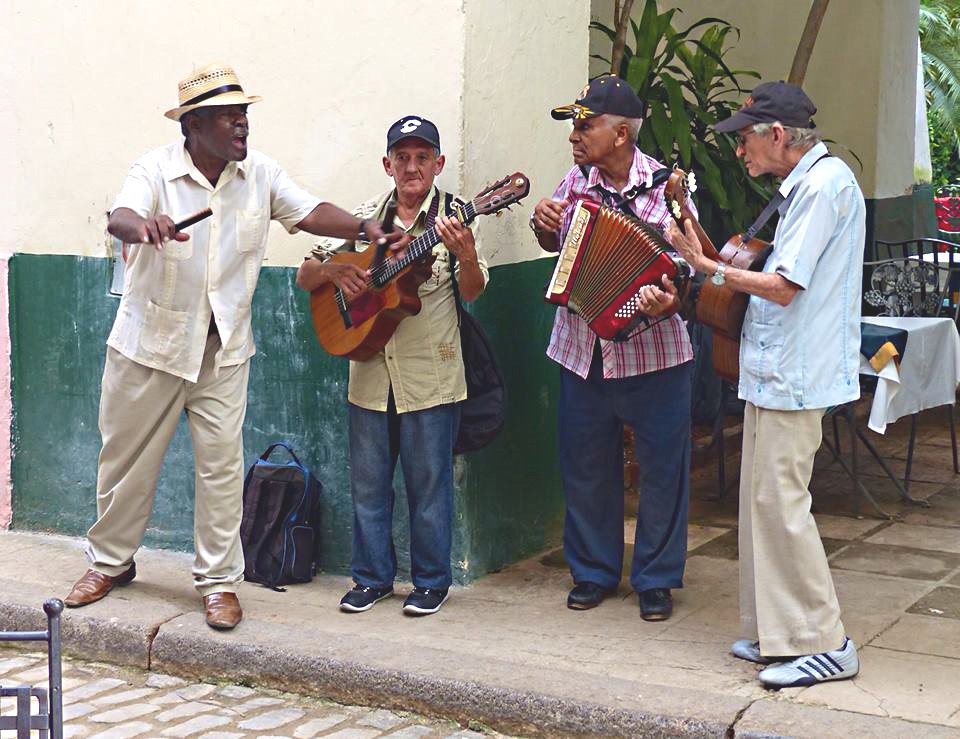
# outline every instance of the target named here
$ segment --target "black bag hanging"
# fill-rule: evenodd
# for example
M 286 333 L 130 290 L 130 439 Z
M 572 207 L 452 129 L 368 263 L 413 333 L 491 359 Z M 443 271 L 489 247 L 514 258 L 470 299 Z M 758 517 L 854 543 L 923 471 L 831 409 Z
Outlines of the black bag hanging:
M 478 320 L 463 308 L 455 272 L 457 257 L 450 251 L 449 256 L 449 266 L 457 311 L 462 353 L 468 397 L 460 403 L 460 420 L 453 453 L 458 454 L 476 451 L 487 446 L 499 435 L 505 424 L 506 402 L 506 390 L 502 374 L 498 365 L 492 344 Z M 450 213 L 451 195 L 447 194 L 445 212 Z

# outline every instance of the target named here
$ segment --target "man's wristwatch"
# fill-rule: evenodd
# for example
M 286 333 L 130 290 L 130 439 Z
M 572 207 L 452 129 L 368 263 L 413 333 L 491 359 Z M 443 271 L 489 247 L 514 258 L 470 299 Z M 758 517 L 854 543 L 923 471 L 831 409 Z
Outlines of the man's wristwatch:
M 535 219 L 535 213 L 531 213 L 528 223 L 530 228 L 536 236 L 542 235 L 543 231 L 536 223 L 534 219 Z
M 726 265 L 722 262 L 718 262 L 716 271 L 710 278 L 712 284 L 719 286 L 725 284 L 725 271 Z
M 357 241 L 368 241 L 366 230 L 367 225 L 371 219 L 365 218 L 360 221 L 358 230 Z

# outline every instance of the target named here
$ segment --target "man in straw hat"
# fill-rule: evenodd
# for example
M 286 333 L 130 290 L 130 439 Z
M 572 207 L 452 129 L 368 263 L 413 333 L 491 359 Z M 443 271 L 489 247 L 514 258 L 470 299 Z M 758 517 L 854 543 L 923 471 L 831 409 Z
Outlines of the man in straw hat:
M 635 430 L 636 453 L 641 468 L 640 500 L 629 584 L 639 595 L 640 616 L 646 621 L 662 621 L 672 616 L 672 588 L 682 588 L 686 554 L 689 486 L 691 373 L 693 354 L 676 295 L 651 284 L 643 289 L 638 305 L 649 324 L 620 342 L 600 340 L 579 315 L 562 307 L 557 310 L 546 355 L 560 365 L 559 432 L 561 474 L 566 504 L 564 551 L 574 584 L 566 603 L 573 610 L 591 609 L 618 591 L 624 553 L 622 428 L 626 422 Z M 550 114 L 557 120 L 572 119 L 569 141 L 574 164 L 551 196 L 537 203 L 530 221 L 542 249 L 556 252 L 569 232 L 577 200 L 586 199 L 626 212 L 660 230 L 671 218 L 662 193 L 669 170 L 636 146 L 645 106 L 626 82 L 608 73 L 590 81 L 573 103 L 556 108 Z
M 379 241 L 386 238 L 376 222 L 358 218 L 300 189 L 276 162 L 248 147 L 248 106 L 262 98 L 246 94 L 231 67 L 217 63 L 194 72 L 179 83 L 179 105 L 165 114 L 180 125 L 184 140 L 151 151 L 134 163 L 110 212 L 108 231 L 126 243 L 147 245 L 133 251 L 127 266 L 124 292 L 109 339 L 102 386 L 99 422 L 103 444 L 99 459 L 97 490 L 98 518 L 88 532 L 87 555 L 92 564 L 64 601 L 69 608 L 91 604 L 136 577 L 134 555 L 141 544 L 149 518 L 161 464 L 181 414 L 186 412 L 195 454 L 195 586 L 203 598 L 208 625 L 218 629 L 232 629 L 243 617 L 236 591 L 245 570 L 240 538 L 243 470 L 242 425 L 245 414 L 249 361 L 255 350 L 250 318 L 251 303 L 266 246 L 269 222 L 276 219 L 289 231 Z M 190 234 L 178 230 L 173 218 L 210 208 L 213 215 L 191 227 Z M 388 238 L 398 248 L 410 240 L 399 232 Z
M 773 249 L 761 273 L 740 269 L 706 258 L 688 221 L 683 232 L 672 223 L 667 236 L 690 264 L 715 282 L 750 295 L 740 346 L 739 398 L 745 400 L 739 506 L 740 615 L 742 638 L 731 645 L 734 656 L 768 666 L 757 675 L 762 684 L 771 688 L 794 687 L 853 677 L 860 670 L 856 648 L 845 632 L 831 574 L 811 508 L 809 482 L 822 435 L 821 422 L 826 408 L 858 399 L 862 258 L 865 236 L 865 202 L 853 173 L 841 159 L 830 155 L 812 121 L 815 105 L 799 87 L 781 81 L 759 84 L 738 112 L 715 126 L 716 132 L 737 134 L 737 153 L 752 177 L 771 174 L 783 180 L 768 210 L 779 209 Z

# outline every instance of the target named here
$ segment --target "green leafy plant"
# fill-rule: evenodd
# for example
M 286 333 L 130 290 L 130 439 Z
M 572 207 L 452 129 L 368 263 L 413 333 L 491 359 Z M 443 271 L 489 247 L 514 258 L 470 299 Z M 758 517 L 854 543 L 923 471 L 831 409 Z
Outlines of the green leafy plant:
M 681 31 L 673 26 L 676 8 L 659 13 L 655 0 L 646 0 L 639 23 L 630 19 L 634 45 L 625 44 L 618 74 L 630 84 L 647 106 L 646 117 L 638 138 L 640 148 L 668 164 L 678 163 L 685 170 L 694 172 L 701 187 L 696 202 L 703 227 L 719 247 L 730 235 L 748 227 L 772 195 L 771 181 L 751 178 L 735 155 L 735 138 L 713 132 L 711 125 L 734 114 L 748 91 L 741 83 L 741 78 L 760 79 L 756 71 L 730 68 L 723 60 L 732 43 L 739 38 L 739 30 L 720 18 L 704 17 Z M 617 31 L 595 21 L 590 25 L 614 42 Z M 592 55 L 606 62 L 610 61 L 599 55 Z

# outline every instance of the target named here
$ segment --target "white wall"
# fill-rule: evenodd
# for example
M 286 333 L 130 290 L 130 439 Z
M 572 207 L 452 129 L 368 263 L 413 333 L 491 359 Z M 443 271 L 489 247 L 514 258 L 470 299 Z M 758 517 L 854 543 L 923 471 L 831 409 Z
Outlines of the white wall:
M 553 120 L 548 113 L 554 107 L 572 101 L 587 79 L 588 33 L 590 5 L 588 0 L 471 0 L 466 3 L 466 38 L 463 139 L 463 195 L 470 197 L 492 181 L 519 170 L 531 179 L 531 192 L 521 205 L 499 218 L 484 217 L 479 226 L 484 251 L 491 264 L 514 263 L 544 256 L 526 222 L 536 201 L 549 196 L 573 162 L 567 138 L 570 124 Z
M 389 185 L 380 163 L 387 125 L 402 115 L 414 111 L 433 119 L 439 125 L 456 174 L 460 144 L 463 17 L 461 5 L 444 0 L 403 3 L 380 0 L 346 4 L 293 0 L 271 3 L 237 0 L 184 1 L 106 0 L 73 3 L 56 0 L 3 0 L 1 87 L 4 91 L 0 127 L 6 153 L 0 195 L 0 217 L 7 225 L 0 236 L 0 250 L 106 256 L 105 215 L 131 161 L 148 149 L 178 138 L 180 128 L 161 114 L 177 104 L 177 81 L 194 68 L 220 59 L 235 66 L 246 91 L 266 98 L 251 108 L 251 145 L 279 160 L 299 183 L 346 208 Z M 268 254 L 270 264 L 298 264 L 312 241 L 308 234 L 290 238 L 275 224 Z
M 177 104 L 177 81 L 194 68 L 222 59 L 235 67 L 247 92 L 266 98 L 251 108 L 251 145 L 277 159 L 299 183 L 345 208 L 389 186 L 380 163 L 388 124 L 407 113 L 419 113 L 438 123 L 448 164 L 439 184 L 471 197 L 484 181 L 518 169 L 526 170 L 540 194 L 570 160 L 562 140 L 550 140 L 555 128 L 547 110 L 581 86 L 586 74 L 588 0 L 447 0 L 335 2 L 230 0 L 148 2 L 144 0 L 0 0 L 0 90 L 0 135 L 2 139 L 0 195 L 0 250 L 107 256 L 106 213 L 130 163 L 143 152 L 178 138 L 180 128 L 161 114 Z M 268 264 L 297 265 L 313 239 L 307 235 L 289 236 L 275 224 L 267 254 Z M 496 228 L 494 262 L 530 258 L 512 224 L 527 217 L 515 211 Z

